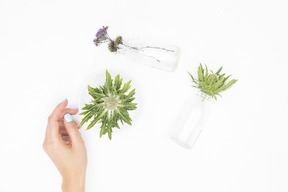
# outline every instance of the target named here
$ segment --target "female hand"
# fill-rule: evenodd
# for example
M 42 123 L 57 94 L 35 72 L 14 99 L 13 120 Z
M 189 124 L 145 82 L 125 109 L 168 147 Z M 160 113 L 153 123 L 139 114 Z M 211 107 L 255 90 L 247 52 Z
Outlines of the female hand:
M 53 113 L 49 116 L 46 130 L 46 134 L 43 145 L 44 150 L 53 162 L 61 174 L 63 179 L 62 188 L 63 192 L 84 192 L 85 188 L 85 181 L 87 162 L 87 155 L 85 145 L 80 134 L 78 130 L 77 124 L 73 121 L 71 115 L 75 115 L 78 111 L 77 109 L 66 108 L 68 101 L 66 100 L 59 104 L 58 104 Z M 68 141 L 63 139 L 63 136 L 69 136 L 70 139 Z

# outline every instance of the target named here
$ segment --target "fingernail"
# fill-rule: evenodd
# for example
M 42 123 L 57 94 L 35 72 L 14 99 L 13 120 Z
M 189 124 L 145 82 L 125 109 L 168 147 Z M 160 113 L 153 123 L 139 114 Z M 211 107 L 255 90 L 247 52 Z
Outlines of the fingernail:
M 66 122 L 71 122 L 72 120 L 72 116 L 68 113 L 64 115 L 64 118 Z
M 62 100 L 61 103 L 67 100 L 67 98 L 66 98 Z

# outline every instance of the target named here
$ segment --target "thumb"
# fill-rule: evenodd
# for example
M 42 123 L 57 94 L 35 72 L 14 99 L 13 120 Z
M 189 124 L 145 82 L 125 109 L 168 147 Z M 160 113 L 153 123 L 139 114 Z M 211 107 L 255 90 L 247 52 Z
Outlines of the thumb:
M 81 136 L 78 130 L 77 126 L 73 120 L 72 121 L 72 116 L 68 113 L 64 115 L 65 123 L 66 130 L 72 142 L 72 146 L 75 142 L 76 143 L 83 141 Z

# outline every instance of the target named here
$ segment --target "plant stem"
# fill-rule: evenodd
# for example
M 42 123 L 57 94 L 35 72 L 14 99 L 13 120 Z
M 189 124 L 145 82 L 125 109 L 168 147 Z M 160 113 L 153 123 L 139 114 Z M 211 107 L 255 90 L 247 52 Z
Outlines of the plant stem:
M 133 49 L 139 51 L 140 51 L 140 49 L 136 47 L 133 47 L 123 44 L 122 45 L 131 49 Z
M 132 47 L 124 44 L 121 44 L 124 46 L 137 51 L 142 51 L 142 52 L 144 51 L 136 47 Z M 156 60 L 158 62 L 160 62 L 160 60 L 159 60 L 154 57 L 149 55 L 143 54 L 143 56 L 149 57 Z
M 142 47 L 139 49 L 152 48 L 156 49 L 160 49 L 170 52 L 174 52 L 174 50 L 171 50 L 159 47 L 147 46 L 146 47 Z

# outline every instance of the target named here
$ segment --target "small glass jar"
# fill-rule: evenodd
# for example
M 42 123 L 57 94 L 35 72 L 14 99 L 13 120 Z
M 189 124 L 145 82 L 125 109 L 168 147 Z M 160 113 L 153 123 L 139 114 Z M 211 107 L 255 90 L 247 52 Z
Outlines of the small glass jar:
M 190 93 L 190 94 L 181 113 L 175 123 L 171 130 L 170 137 L 171 140 L 185 148 L 192 148 L 195 144 L 202 130 L 206 120 L 207 120 L 209 111 L 208 107 L 207 107 L 210 102 L 211 104 L 211 98 L 207 97 L 207 95 L 201 92 L 197 91 Z
M 163 43 L 144 41 L 146 40 L 129 39 L 123 38 L 123 44 L 118 45 L 119 49 L 118 52 L 130 58 L 134 61 L 146 64 L 147 65 L 160 69 L 168 71 L 172 71 L 171 72 L 176 70 L 179 62 L 180 54 L 180 49 L 177 47 L 172 45 L 168 45 L 162 44 Z

